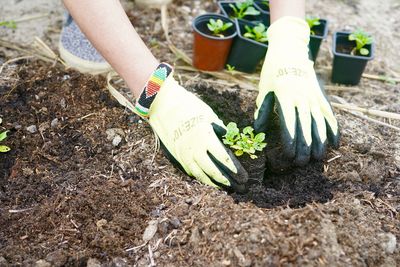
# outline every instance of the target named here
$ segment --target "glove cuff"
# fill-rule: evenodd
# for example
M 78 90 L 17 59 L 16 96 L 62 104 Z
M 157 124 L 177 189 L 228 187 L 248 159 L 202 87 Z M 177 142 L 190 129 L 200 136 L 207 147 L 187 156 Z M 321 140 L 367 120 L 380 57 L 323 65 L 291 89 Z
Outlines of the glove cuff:
M 286 16 L 281 18 L 276 21 L 269 27 L 267 32 L 269 41 L 270 44 L 277 43 L 282 44 L 283 42 L 288 45 L 296 43 L 296 41 L 300 42 L 306 46 L 308 45 L 310 37 L 310 29 L 308 25 L 305 20 L 297 17 Z
M 146 84 L 139 98 L 136 103 L 135 108 L 138 113 L 143 117 L 147 118 L 149 115 L 149 111 L 152 104 L 167 78 L 173 74 L 173 67 L 168 64 L 163 62 L 159 64 L 155 71 L 152 74 Z

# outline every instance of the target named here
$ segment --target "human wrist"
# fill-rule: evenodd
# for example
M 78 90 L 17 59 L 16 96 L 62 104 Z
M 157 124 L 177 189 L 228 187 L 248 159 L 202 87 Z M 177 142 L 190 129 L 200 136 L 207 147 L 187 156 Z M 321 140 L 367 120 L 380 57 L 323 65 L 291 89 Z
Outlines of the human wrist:
M 283 17 L 288 16 L 297 17 L 303 19 L 305 18 L 305 0 L 270 0 L 271 22 L 273 23 Z

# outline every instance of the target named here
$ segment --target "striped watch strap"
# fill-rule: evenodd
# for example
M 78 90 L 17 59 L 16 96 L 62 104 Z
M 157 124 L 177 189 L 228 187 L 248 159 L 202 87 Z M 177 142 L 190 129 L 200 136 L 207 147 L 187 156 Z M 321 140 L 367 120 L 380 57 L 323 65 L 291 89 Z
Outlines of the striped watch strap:
M 143 117 L 147 118 L 149 115 L 149 110 L 151 105 L 161 88 L 163 84 L 170 74 L 172 73 L 173 69 L 169 64 L 162 62 L 164 63 L 160 63 L 149 79 L 145 86 L 143 91 L 136 103 L 135 108 Z

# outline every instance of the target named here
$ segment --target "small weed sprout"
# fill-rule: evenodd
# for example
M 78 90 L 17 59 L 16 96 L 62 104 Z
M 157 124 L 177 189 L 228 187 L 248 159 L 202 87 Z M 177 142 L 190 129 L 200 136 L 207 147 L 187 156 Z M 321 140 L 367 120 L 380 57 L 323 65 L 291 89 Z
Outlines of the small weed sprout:
M 0 21 L 0 27 L 3 27 L 1 26 L 11 29 L 16 29 L 17 27 L 17 25 L 15 21 L 14 20 L 10 20 L 8 21 Z
M 245 1 L 240 1 L 234 4 L 231 4 L 229 5 L 232 9 L 234 13 L 233 16 L 234 18 L 238 18 L 240 19 L 245 17 L 246 16 L 256 16 L 260 14 L 260 12 L 252 5 L 254 5 L 254 1 L 252 0 L 243 0 Z
M 234 149 L 235 156 L 241 156 L 245 154 L 249 155 L 251 159 L 255 159 L 258 157 L 254 154 L 258 151 L 262 151 L 265 148 L 267 144 L 263 142 L 265 139 L 265 133 L 260 133 L 254 136 L 254 130 L 251 126 L 245 127 L 241 133 L 237 126 L 237 124 L 231 121 L 227 126 L 227 131 L 223 138 L 223 143 L 230 146 L 230 148 Z
M 2 145 L 0 145 L 0 153 L 4 153 L 7 152 L 11 150 L 8 146 Z M 4 131 L 0 133 L 0 142 L 1 142 L 7 138 L 7 133 L 10 131 Z
M 309 26 L 311 35 L 315 35 L 316 34 L 314 30 L 312 29 L 316 26 L 318 26 L 322 23 L 320 23 L 320 19 L 318 17 L 312 16 L 308 16 L 307 15 L 306 20 Z
M 208 29 L 213 33 L 213 35 L 220 37 L 224 37 L 224 35 L 222 33 L 234 25 L 231 22 L 225 23 L 220 19 L 214 20 L 216 19 L 210 19 L 208 24 L 207 25 Z
M 0 145 L 0 153 L 4 153 L 9 151 L 11 150 L 8 146 L 2 145 Z M 0 142 L 1 142 L 7 138 L 7 133 L 10 131 L 2 131 L 4 132 L 0 132 Z M 0 125 L 2 122 L 2 118 L 0 118 Z
M 226 64 L 227 71 L 232 75 L 234 75 L 235 68 L 236 67 L 229 64 Z
M 351 52 L 352 55 L 354 55 L 358 52 L 361 55 L 365 56 L 369 55 L 370 51 L 366 48 L 364 47 L 367 45 L 372 44 L 373 40 L 373 38 L 367 33 L 360 29 L 355 31 L 354 31 L 350 34 L 348 38 L 350 41 L 354 41 L 356 42 L 356 46 Z
M 257 24 L 259 25 L 252 27 L 248 27 L 250 26 L 246 25 L 245 28 L 247 32 L 244 35 L 244 37 L 255 40 L 255 41 L 259 42 L 264 43 L 268 42 L 267 29 L 265 25 L 261 23 Z

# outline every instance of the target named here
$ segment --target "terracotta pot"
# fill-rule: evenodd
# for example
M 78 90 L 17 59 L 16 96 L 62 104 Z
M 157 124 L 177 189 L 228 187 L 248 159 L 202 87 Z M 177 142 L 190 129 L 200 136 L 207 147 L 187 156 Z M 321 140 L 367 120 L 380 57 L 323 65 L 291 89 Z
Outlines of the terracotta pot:
M 192 26 L 194 33 L 193 56 L 193 66 L 201 70 L 212 71 L 217 71 L 222 70 L 225 66 L 226 61 L 229 54 L 233 39 L 237 34 L 233 21 L 228 18 L 218 14 L 205 14 L 195 18 Z M 216 20 L 220 19 L 226 23 L 230 21 L 233 25 L 223 33 L 225 37 L 219 37 L 212 35 L 207 26 L 208 22 L 212 18 Z

